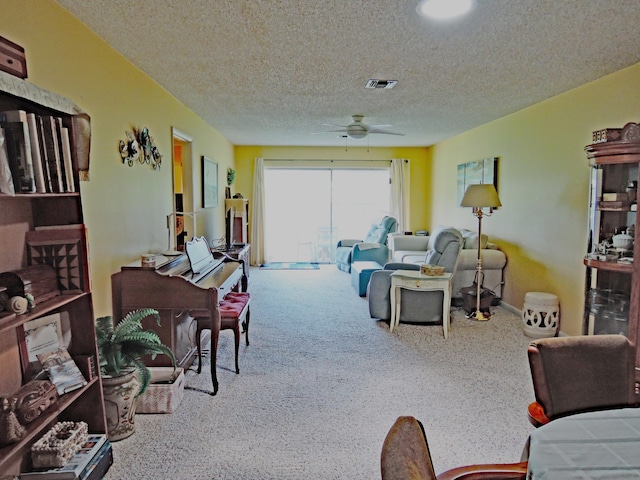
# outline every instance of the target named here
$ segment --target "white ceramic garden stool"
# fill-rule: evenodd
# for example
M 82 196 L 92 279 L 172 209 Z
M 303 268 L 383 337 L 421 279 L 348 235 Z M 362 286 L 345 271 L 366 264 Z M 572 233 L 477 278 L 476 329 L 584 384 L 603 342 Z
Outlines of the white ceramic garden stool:
M 556 335 L 558 330 L 560 317 L 559 302 L 557 296 L 549 293 L 539 292 L 529 292 L 525 294 L 524 306 L 522 311 L 523 329 L 526 336 L 533 338 L 537 338 L 552 337 Z

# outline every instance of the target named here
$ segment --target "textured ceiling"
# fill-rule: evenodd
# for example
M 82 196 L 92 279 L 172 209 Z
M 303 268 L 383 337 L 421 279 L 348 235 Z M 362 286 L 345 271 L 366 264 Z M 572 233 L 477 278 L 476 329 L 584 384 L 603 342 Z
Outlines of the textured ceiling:
M 640 61 L 640 0 L 478 0 L 473 11 L 465 18 L 436 24 L 416 15 L 417 0 L 62 0 L 57 2 L 236 145 L 270 145 L 345 146 L 345 140 L 334 133 L 315 135 L 311 133 L 331 129 L 322 123 L 349 124 L 353 114 L 364 114 L 364 124 L 392 124 L 389 130 L 406 135 L 369 135 L 367 139 L 347 141 L 349 146 L 426 146 L 536 103 Z M 365 89 L 366 81 L 373 79 L 399 80 L 393 90 Z

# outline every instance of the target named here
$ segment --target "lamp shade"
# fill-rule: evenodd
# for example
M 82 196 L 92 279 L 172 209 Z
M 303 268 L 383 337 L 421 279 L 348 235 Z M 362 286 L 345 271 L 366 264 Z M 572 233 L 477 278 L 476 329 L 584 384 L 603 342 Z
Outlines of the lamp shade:
M 496 190 L 493 184 L 472 184 L 467 187 L 463 198 L 460 204 L 463 207 L 473 207 L 478 208 L 489 207 L 493 208 L 501 206 L 501 203 Z

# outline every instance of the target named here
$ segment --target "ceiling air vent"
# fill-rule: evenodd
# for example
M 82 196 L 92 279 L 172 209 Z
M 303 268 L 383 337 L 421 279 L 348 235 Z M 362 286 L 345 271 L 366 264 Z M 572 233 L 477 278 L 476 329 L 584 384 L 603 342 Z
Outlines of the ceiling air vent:
M 385 80 L 369 79 L 366 85 L 366 88 L 379 89 L 390 89 L 394 87 L 398 82 L 397 80 Z

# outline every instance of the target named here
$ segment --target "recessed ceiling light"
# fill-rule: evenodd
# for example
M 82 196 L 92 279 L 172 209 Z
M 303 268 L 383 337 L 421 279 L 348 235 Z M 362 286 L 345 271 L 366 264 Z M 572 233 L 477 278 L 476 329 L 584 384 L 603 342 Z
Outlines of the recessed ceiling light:
M 417 10 L 420 15 L 435 19 L 448 19 L 468 13 L 474 7 L 474 0 L 422 0 L 418 5 Z

